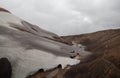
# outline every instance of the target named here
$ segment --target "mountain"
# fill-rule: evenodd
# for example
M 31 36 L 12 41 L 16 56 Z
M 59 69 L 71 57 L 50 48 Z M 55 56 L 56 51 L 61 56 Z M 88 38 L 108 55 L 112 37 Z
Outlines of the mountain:
M 0 8 L 0 62 L 0 68 L 3 68 L 3 70 L 0 70 L 0 73 L 4 73 L 3 74 L 4 76 L 6 73 L 7 72 L 9 75 L 11 72 L 11 68 L 12 68 L 12 74 L 12 78 L 25 78 L 30 75 L 31 75 L 39 70 L 42 71 L 40 70 L 44 71 L 42 73 L 49 71 L 49 75 L 43 75 L 48 78 L 54 77 L 59 71 L 57 70 L 62 69 L 63 69 L 69 66 L 70 67 L 79 63 L 80 63 L 79 57 L 81 57 L 78 55 L 86 56 L 90 53 L 86 51 L 85 50 L 84 53 L 79 52 L 84 49 L 84 47 L 80 49 L 78 46 L 74 45 L 75 46 L 65 44 L 57 41 L 53 40 L 55 38 L 59 38 L 59 36 L 55 34 L 40 28 L 40 27 L 37 26 L 25 21 L 14 15 L 8 11 L 2 8 Z M 4 71 L 2 71 L 8 67 L 10 67 L 9 70 L 10 71 Z M 0 78 L 3 78 L 2 74 L 1 74 L 0 74 Z M 5 58 L 7 60 L 1 60 Z M 2 63 L 6 63 L 7 64 L 2 64 Z
M 85 46 L 87 51 L 89 51 L 93 54 L 92 55 L 86 58 L 84 58 L 80 64 L 75 66 L 72 68 L 67 72 L 66 71 L 65 78 L 120 78 L 120 29 L 111 29 L 109 30 L 105 30 L 92 33 L 85 34 L 79 35 L 66 36 L 62 36 L 61 39 L 56 38 L 56 42 L 57 41 L 63 42 L 67 44 L 72 45 L 72 43 L 81 44 Z

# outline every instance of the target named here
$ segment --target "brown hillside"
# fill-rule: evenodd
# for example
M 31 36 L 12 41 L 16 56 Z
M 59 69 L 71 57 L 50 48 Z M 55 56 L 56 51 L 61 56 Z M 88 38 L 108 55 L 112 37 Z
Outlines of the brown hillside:
M 120 29 L 117 29 L 113 30 L 109 30 L 101 31 L 93 33 L 88 34 L 78 35 L 62 37 L 63 40 L 64 38 L 64 42 L 70 44 L 72 44 L 72 41 L 76 42 L 76 43 L 85 45 L 86 46 L 86 50 L 90 51 L 94 54 L 93 55 L 87 58 L 83 61 L 84 62 L 80 64 L 76 66 L 75 66 L 66 73 L 65 76 L 67 78 L 120 78 Z
M 72 45 L 72 42 L 74 42 L 78 44 L 84 44 L 82 45 L 86 46 L 86 50 L 90 51 L 92 54 L 91 56 L 87 57 L 84 58 L 86 59 L 82 59 L 80 64 L 73 66 L 69 69 L 68 70 L 64 69 L 62 70 L 58 68 L 59 70 L 59 71 L 55 77 L 50 77 L 53 78 L 120 78 L 120 29 L 117 29 L 113 30 L 106 30 L 93 33 L 87 34 L 78 35 L 70 36 L 63 36 L 59 38 L 55 38 L 55 40 L 66 44 Z M 41 78 L 40 74 L 42 73 L 38 71 L 36 76 L 35 74 L 29 78 Z M 43 75 L 44 76 L 46 76 L 47 73 L 48 75 L 50 71 L 45 71 Z M 43 78 L 45 77 L 42 77 Z
M 64 39 L 65 42 L 71 44 L 72 40 L 73 41 L 79 44 L 83 44 L 83 45 L 87 46 L 87 50 L 94 52 L 99 52 L 107 50 L 120 45 L 120 29 L 115 29 L 117 30 L 109 30 L 101 31 L 93 33 L 87 34 L 78 35 L 70 36 L 63 36 L 62 39 Z

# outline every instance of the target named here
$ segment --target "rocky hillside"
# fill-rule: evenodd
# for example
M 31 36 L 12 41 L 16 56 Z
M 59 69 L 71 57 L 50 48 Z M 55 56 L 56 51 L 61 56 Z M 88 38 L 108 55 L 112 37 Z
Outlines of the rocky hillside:
M 82 61 L 83 62 L 78 65 L 77 65 L 72 68 L 65 74 L 65 78 L 120 78 L 120 29 L 116 29 L 112 30 L 106 30 L 93 33 L 87 34 L 78 35 L 68 36 L 64 36 L 60 38 L 62 39 L 55 39 L 58 41 L 64 42 L 68 44 L 72 45 L 72 42 L 74 42 L 78 44 L 82 44 L 86 46 L 86 50 L 87 50 L 93 53 L 90 57 L 88 57 Z
M 100 31 L 92 33 L 79 35 L 67 36 L 58 37 L 54 37 L 54 40 L 60 42 L 71 45 L 76 44 L 81 44 L 85 46 L 87 51 L 91 52 L 91 55 L 80 59 L 81 61 L 82 62 L 77 65 L 75 65 L 66 70 L 67 69 L 59 70 L 59 71 L 56 76 L 50 78 L 120 78 L 120 29 L 116 29 L 112 30 L 108 30 Z M 33 74 L 33 76 L 27 78 L 44 78 L 42 77 L 41 76 L 41 72 L 38 71 L 37 73 Z M 49 74 L 50 71 L 47 71 L 42 73 L 43 76 L 47 74 Z

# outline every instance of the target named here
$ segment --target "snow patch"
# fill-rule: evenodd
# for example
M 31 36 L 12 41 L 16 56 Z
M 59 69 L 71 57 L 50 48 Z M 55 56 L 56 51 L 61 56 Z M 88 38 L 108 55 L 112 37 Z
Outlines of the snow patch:
M 22 26 L 21 21 L 22 20 L 17 17 L 9 13 L 5 12 L 2 12 L 1 10 L 0 15 L 0 26 L 3 26 L 16 30 L 16 29 L 9 26 L 9 23 L 15 22 L 14 23 Z

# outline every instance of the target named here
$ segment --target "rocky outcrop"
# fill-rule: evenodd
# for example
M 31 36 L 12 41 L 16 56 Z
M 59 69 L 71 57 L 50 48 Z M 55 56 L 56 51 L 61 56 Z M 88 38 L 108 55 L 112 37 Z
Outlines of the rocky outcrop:
M 0 78 L 11 78 L 12 72 L 12 68 L 10 63 L 8 59 L 6 58 L 1 58 L 0 61 Z

